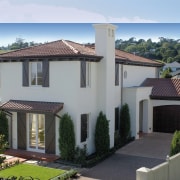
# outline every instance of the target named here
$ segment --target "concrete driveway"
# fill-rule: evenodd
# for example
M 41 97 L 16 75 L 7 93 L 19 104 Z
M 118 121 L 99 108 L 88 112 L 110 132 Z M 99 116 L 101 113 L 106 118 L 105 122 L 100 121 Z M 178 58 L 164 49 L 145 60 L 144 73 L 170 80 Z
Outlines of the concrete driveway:
M 81 173 L 83 177 L 79 178 L 81 179 L 85 179 L 85 177 L 94 178 L 92 179 L 111 180 L 135 180 L 136 178 L 136 169 L 143 167 L 151 168 L 165 161 L 166 157 L 169 153 L 171 140 L 172 140 L 172 134 L 158 133 L 153 133 L 142 137 L 141 139 L 136 140 L 133 142 L 120 149 L 113 155 L 101 163 L 92 168 L 86 169 L 84 169 Z

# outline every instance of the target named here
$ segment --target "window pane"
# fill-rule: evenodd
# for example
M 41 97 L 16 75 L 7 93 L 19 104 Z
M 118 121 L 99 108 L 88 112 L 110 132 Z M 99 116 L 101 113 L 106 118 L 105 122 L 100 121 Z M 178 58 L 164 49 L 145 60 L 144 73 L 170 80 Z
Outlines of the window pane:
M 36 73 L 37 69 L 36 64 L 37 63 L 33 62 L 31 64 L 31 85 L 36 85 Z
M 86 114 L 82 114 L 81 117 L 81 142 L 85 142 L 88 136 L 88 115 Z
M 37 85 L 42 85 L 42 62 L 37 62 Z
M 40 114 L 38 116 L 38 149 L 44 149 L 45 147 L 45 120 L 44 115 Z

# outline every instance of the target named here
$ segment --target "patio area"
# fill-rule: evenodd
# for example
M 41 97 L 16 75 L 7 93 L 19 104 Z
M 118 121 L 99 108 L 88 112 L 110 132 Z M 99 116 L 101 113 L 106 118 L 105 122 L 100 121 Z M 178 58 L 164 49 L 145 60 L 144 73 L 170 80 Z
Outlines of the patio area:
M 35 160 L 40 161 L 53 162 L 58 159 L 60 158 L 60 157 L 53 154 L 49 154 L 43 153 L 34 152 L 22 150 L 11 149 L 7 149 L 4 154 L 10 157 L 14 157 L 19 158 L 20 161 Z M 10 158 L 9 159 L 10 161 Z

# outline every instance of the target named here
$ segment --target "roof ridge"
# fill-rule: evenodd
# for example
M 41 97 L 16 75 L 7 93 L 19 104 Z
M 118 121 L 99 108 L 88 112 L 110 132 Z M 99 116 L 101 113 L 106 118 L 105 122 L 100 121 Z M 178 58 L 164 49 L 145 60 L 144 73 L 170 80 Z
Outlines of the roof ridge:
M 80 53 L 77 49 L 70 45 L 67 41 L 62 39 L 62 42 L 72 50 L 73 50 L 74 53 L 79 54 Z

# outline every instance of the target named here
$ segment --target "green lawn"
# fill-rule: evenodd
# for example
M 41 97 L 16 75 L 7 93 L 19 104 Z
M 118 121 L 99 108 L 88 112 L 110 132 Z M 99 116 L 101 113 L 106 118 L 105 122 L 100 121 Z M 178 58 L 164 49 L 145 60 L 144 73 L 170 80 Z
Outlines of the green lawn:
M 34 165 L 24 164 L 20 164 L 13 167 L 5 169 L 0 171 L 0 177 L 8 178 L 6 177 L 11 176 L 15 176 L 19 178 L 21 176 L 25 177 L 26 176 L 30 176 L 34 178 L 38 178 L 42 180 L 47 180 L 51 178 L 55 177 L 64 173 L 65 171 L 63 170 L 50 168 Z

